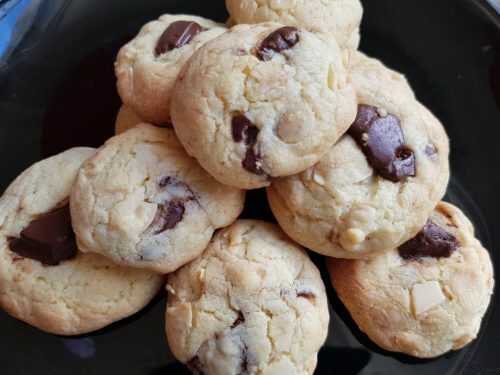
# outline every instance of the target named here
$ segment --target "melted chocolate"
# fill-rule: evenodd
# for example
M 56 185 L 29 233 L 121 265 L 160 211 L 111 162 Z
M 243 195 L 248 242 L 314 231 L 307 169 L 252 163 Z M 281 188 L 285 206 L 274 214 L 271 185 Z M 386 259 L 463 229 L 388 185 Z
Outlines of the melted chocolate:
M 379 175 L 393 182 L 398 182 L 412 176 L 416 176 L 416 166 L 415 157 L 413 151 L 406 146 L 399 119 L 395 116 L 390 114 L 384 117 L 380 116 L 375 107 L 364 105 L 359 105 L 356 119 L 350 128 L 348 132 L 356 141 L 367 158 L 369 163 Z
M 160 37 L 155 48 L 155 55 L 159 56 L 171 50 L 179 48 L 191 42 L 192 39 L 198 34 L 203 31 L 202 27 L 198 23 L 191 21 L 176 21 L 169 25 Z
M 261 166 L 262 162 L 260 154 L 254 149 L 257 142 L 257 138 L 259 133 L 259 129 L 244 115 L 235 115 L 232 120 L 232 136 L 234 141 L 238 143 L 243 141 L 247 147 L 245 157 L 242 161 L 242 165 L 245 170 L 257 175 L 264 175 L 265 173 Z
M 261 44 L 257 52 L 257 55 L 260 60 L 267 61 L 271 60 L 275 53 L 280 53 L 285 50 L 293 48 L 299 41 L 299 36 L 297 28 L 293 27 L 282 27 L 269 35 Z
M 421 231 L 415 237 L 399 247 L 399 253 L 402 258 L 406 260 L 417 260 L 424 257 L 430 257 L 437 258 L 450 257 L 454 251 L 458 248 L 459 243 L 456 237 L 431 221 L 430 219 Z
M 13 237 L 8 238 L 9 246 L 10 250 L 22 257 L 36 260 L 46 265 L 54 266 L 65 260 L 73 258 L 77 253 L 77 249 L 74 232 L 72 230 L 69 204 L 45 214 L 34 220 L 22 231 L 19 238 Z
M 158 185 L 161 190 L 165 190 L 172 186 L 176 189 L 183 189 L 186 193 L 184 196 L 176 197 L 167 201 L 158 204 L 158 208 L 154 218 L 145 233 L 152 235 L 157 235 L 176 227 L 178 223 L 182 221 L 185 213 L 185 204 L 189 201 L 196 199 L 194 194 L 188 185 L 176 179 L 175 177 L 167 176 L 159 180 Z

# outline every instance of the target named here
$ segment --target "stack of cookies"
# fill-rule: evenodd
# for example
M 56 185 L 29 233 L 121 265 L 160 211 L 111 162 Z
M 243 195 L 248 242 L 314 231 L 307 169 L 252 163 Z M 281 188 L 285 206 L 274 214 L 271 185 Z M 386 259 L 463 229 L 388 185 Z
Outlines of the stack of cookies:
M 300 245 L 325 256 L 333 287 L 362 331 L 384 349 L 426 359 L 465 346 L 476 337 L 491 297 L 494 282 L 490 256 L 475 237 L 472 224 L 458 208 L 441 201 L 449 183 L 449 142 L 442 124 L 417 100 L 405 77 L 358 51 L 362 7 L 358 0 L 225 0 L 231 17 L 226 26 L 196 16 L 164 15 L 143 27 L 137 36 L 120 50 L 116 63 L 117 87 L 123 103 L 116 121 L 116 135 L 98 149 L 75 148 L 35 164 L 15 180 L 0 200 L 0 305 L 12 315 L 50 333 L 69 335 L 91 332 L 139 311 L 166 284 L 167 291 L 166 332 L 171 351 L 196 374 L 313 374 L 318 353 L 328 334 L 329 316 L 325 286 L 319 272 Z M 255 220 L 238 220 L 245 204 L 245 190 L 267 188 L 268 202 L 280 226 Z

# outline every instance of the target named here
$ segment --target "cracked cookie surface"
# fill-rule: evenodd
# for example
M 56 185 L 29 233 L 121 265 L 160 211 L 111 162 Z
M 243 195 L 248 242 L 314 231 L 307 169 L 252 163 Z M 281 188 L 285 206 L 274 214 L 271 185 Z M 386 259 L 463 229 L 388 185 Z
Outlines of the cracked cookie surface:
M 433 209 L 446 192 L 449 176 L 449 146 L 447 136 L 440 122 L 422 105 L 418 102 L 404 77 L 384 66 L 379 62 L 356 52 L 352 57 L 350 77 L 356 89 L 360 106 L 356 120 L 350 130 L 316 165 L 297 175 L 273 180 L 272 184 L 268 189 L 268 196 L 271 207 L 278 221 L 287 234 L 304 246 L 327 256 L 361 259 L 370 257 L 397 246 L 411 238 L 422 228 Z
M 194 374 L 312 374 L 316 366 L 318 352 L 328 333 L 329 315 L 324 285 L 317 269 L 303 250 L 287 238 L 285 234 L 275 225 L 258 221 L 241 220 L 217 233 L 202 256 L 169 276 L 167 287 L 169 293 L 166 314 L 166 332 L 170 347 L 176 358 L 188 365 Z
M 302 30 L 273 23 L 255 25 L 239 25 L 206 44 L 194 54 L 179 77 L 174 92 L 171 109 L 173 126 L 180 140 L 189 154 L 197 158 L 201 165 L 218 180 L 228 185 L 250 189 L 269 185 L 269 177 L 285 176 L 297 173 L 311 166 L 319 160 L 347 129 L 355 118 L 356 104 L 354 90 L 348 82 L 340 51 L 334 40 Z
M 164 283 L 163 277 L 148 271 L 130 269 L 118 266 L 99 255 L 78 253 L 56 265 L 45 265 L 35 259 L 43 253 L 43 243 L 31 250 L 35 252 L 31 258 L 21 256 L 12 250 L 14 240 L 20 241 L 30 224 L 67 202 L 69 198 L 71 188 L 82 163 L 96 152 L 92 148 L 75 148 L 35 164 L 20 175 L 7 189 L 0 199 L 0 306 L 11 315 L 47 332 L 63 335 L 77 335 L 97 330 L 116 321 L 127 317 L 141 309 L 154 297 Z M 51 232 L 53 228 L 48 227 L 44 232 Z
M 186 154 L 172 130 L 159 128 L 148 124 L 142 124 L 110 139 L 82 167 L 72 192 L 71 209 L 73 224 L 81 251 L 103 254 L 119 264 L 148 269 L 163 273 L 171 272 L 200 255 L 208 243 L 215 229 L 229 225 L 237 218 L 243 208 L 245 193 L 241 190 L 222 185 L 205 172 L 195 161 Z
M 431 215 L 430 222 L 442 232 L 438 237 L 435 232 L 431 235 L 442 243 L 451 241 L 453 246 L 449 254 L 437 252 L 432 256 L 431 248 L 413 259 L 407 257 L 409 247 L 417 256 L 424 246 L 429 247 L 429 241 L 413 240 L 399 249 L 394 249 L 371 260 L 346 260 L 328 259 L 328 267 L 334 288 L 358 325 L 374 342 L 386 350 L 406 353 L 413 356 L 425 358 L 436 357 L 448 351 L 460 349 L 476 338 L 484 315 L 490 302 L 494 283 L 492 266 L 489 254 L 475 237 L 473 226 L 459 209 L 442 201 Z
M 164 124 L 170 122 L 170 103 L 172 90 L 178 75 L 183 66 L 195 51 L 208 41 L 225 32 L 226 28 L 220 24 L 200 17 L 188 15 L 170 15 L 166 14 L 144 26 L 136 37 L 122 48 L 119 53 L 115 65 L 118 91 L 124 104 L 128 106 L 145 121 L 155 124 Z
M 266 22 L 276 22 L 286 25 L 300 27 L 315 32 L 327 33 L 333 35 L 341 48 L 356 50 L 360 40 L 360 34 L 359 30 L 363 12 L 362 6 L 359 0 L 233 0 L 226 0 L 226 5 L 232 21 L 239 24 L 252 24 Z

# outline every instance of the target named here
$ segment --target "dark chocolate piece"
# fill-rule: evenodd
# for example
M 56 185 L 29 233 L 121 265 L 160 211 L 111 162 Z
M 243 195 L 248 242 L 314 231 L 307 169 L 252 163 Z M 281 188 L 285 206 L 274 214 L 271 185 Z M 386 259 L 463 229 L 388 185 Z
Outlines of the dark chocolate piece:
M 242 115 L 236 115 L 232 120 L 232 132 L 233 140 L 238 143 L 244 141 L 247 146 L 252 146 L 256 144 L 258 134 L 259 130 L 246 116 Z
M 364 105 L 359 105 L 356 119 L 347 133 L 351 135 L 362 149 L 370 164 L 379 175 L 393 182 L 398 182 L 403 180 L 408 177 L 416 175 L 416 167 L 415 156 L 412 150 L 406 146 L 404 136 L 401 128 L 399 119 L 395 116 L 390 114 L 384 117 L 380 116 L 375 107 Z
M 238 143 L 243 141 L 247 147 L 245 157 L 242 161 L 243 168 L 252 173 L 258 175 L 263 175 L 265 173 L 261 166 L 261 157 L 258 152 L 255 151 L 255 146 L 257 142 L 257 138 L 259 133 L 259 129 L 244 115 L 235 115 L 232 120 L 232 136 L 234 141 Z
M 192 21 L 176 21 L 169 25 L 160 37 L 155 48 L 155 55 L 159 56 L 171 50 L 179 48 L 187 44 L 199 33 L 204 29 L 197 23 Z
M 299 41 L 298 29 L 294 27 L 282 27 L 269 35 L 261 44 L 257 52 L 258 58 L 263 61 L 270 61 L 275 53 L 280 53 L 285 50 L 293 48 Z
M 160 179 L 158 183 L 159 188 L 163 190 L 168 189 L 169 186 L 174 186 L 178 189 L 180 188 L 185 190 L 186 194 L 158 204 L 158 208 L 155 217 L 145 232 L 146 233 L 152 235 L 157 235 L 167 230 L 172 229 L 182 220 L 185 212 L 185 204 L 189 201 L 197 199 L 189 186 L 173 177 L 168 176 Z
M 430 220 L 428 221 L 422 230 L 415 237 L 399 247 L 399 253 L 402 258 L 406 260 L 417 260 L 424 257 L 430 257 L 437 258 L 450 257 L 453 252 L 458 248 L 459 243 L 455 236 L 445 230 L 441 227 L 437 225 Z
M 254 149 L 252 148 L 248 148 L 245 157 L 242 162 L 243 167 L 248 171 L 256 175 L 264 175 L 265 173 L 260 164 L 261 164 L 261 158 L 259 154 L 255 153 Z
M 8 241 L 10 250 L 22 257 L 36 260 L 46 265 L 54 266 L 65 260 L 73 258 L 78 252 L 74 233 L 71 224 L 71 218 L 69 204 L 45 214 L 34 220 L 22 231 L 19 238 L 9 236 Z
M 153 235 L 157 235 L 167 230 L 172 229 L 181 221 L 182 221 L 185 211 L 184 201 L 180 200 L 174 200 L 158 205 L 158 209 L 152 223 L 151 222 L 150 228 L 156 228 L 152 232 Z

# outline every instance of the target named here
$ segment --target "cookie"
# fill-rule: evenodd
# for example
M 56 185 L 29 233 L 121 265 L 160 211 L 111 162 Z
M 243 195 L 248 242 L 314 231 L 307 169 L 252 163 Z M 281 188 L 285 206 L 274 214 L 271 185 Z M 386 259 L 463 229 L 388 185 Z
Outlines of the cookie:
M 195 51 L 208 41 L 224 32 L 226 28 L 222 25 L 200 17 L 185 15 L 163 15 L 157 20 L 146 24 L 135 38 L 120 50 L 115 65 L 118 92 L 124 104 L 129 107 L 145 121 L 155 124 L 170 124 L 170 104 L 172 89 L 179 73 L 185 63 Z
M 302 249 L 289 240 L 276 225 L 257 221 L 242 220 L 217 233 L 202 256 L 169 276 L 167 287 L 169 293 L 166 315 L 166 332 L 170 348 L 177 359 L 186 364 L 194 374 L 312 374 L 316 366 L 318 351 L 326 339 L 329 321 L 328 305 L 324 285 L 318 270 Z
M 492 264 L 488 253 L 474 236 L 474 227 L 458 208 L 446 203 L 440 203 L 423 229 L 417 236 L 397 249 L 393 249 L 371 260 L 347 260 L 329 259 L 328 265 L 333 285 L 341 299 L 362 331 L 366 333 L 375 343 L 386 350 L 405 353 L 416 357 L 429 358 L 462 348 L 477 337 L 483 317 L 490 302 L 494 284 Z
M 209 242 L 215 229 L 229 225 L 238 217 L 243 208 L 245 195 L 243 191 L 222 185 L 205 172 L 195 161 L 186 154 L 171 129 L 164 129 L 146 124 L 140 125 L 110 139 L 83 165 L 71 194 L 71 212 L 77 240 L 82 251 L 102 254 L 118 264 L 147 269 L 163 273 L 171 272 L 200 255 Z
M 81 164 L 96 151 L 89 148 L 75 148 L 35 164 L 17 178 L 0 199 L 0 306 L 11 315 L 46 332 L 62 335 L 76 335 L 94 331 L 133 314 L 144 307 L 163 286 L 163 277 L 150 272 L 119 267 L 99 255 L 85 254 L 78 251 L 72 230 L 68 202 L 70 191 Z
M 127 105 L 122 105 L 120 108 L 116 118 L 115 125 L 115 134 L 120 134 L 134 127 L 139 124 L 144 122 L 131 108 L 126 106 Z
M 115 134 L 117 135 L 123 133 L 128 130 L 133 128 L 139 124 L 145 123 L 132 109 L 124 105 L 123 104 L 120 108 L 116 118 L 115 125 Z M 157 127 L 162 128 L 171 128 L 171 124 L 150 124 Z
M 356 103 L 354 90 L 348 82 L 340 51 L 334 40 L 305 31 L 272 23 L 254 25 L 239 25 L 205 45 L 194 54 L 180 75 L 174 91 L 171 108 L 173 124 L 179 138 L 189 154 L 195 157 L 206 170 L 222 183 L 246 189 L 258 188 L 269 185 L 269 178 L 297 173 L 316 163 L 349 127 L 355 117 Z
M 340 47 L 353 50 L 357 49 L 360 39 L 360 26 L 363 10 L 360 0 L 287 0 L 283 1 L 267 0 L 226 0 L 226 5 L 232 19 L 239 24 L 252 24 L 272 21 L 286 25 L 304 28 L 313 32 L 327 33 L 335 37 Z
M 327 256 L 361 259 L 368 258 L 386 250 L 394 248 L 411 238 L 422 228 L 433 209 L 445 193 L 449 177 L 449 146 L 447 136 L 441 124 L 424 106 L 417 102 L 412 91 L 403 76 L 387 68 L 377 61 L 356 52 L 351 69 L 351 79 L 357 91 L 359 103 L 357 118 L 345 136 L 313 167 L 297 175 L 273 180 L 272 186 L 268 188 L 268 197 L 273 212 L 285 232 L 302 245 Z

